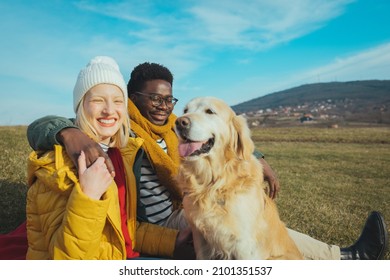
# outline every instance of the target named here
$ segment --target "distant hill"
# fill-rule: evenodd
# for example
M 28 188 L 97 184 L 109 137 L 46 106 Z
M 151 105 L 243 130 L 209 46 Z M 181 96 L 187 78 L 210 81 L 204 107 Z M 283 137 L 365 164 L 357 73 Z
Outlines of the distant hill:
M 335 82 L 309 84 L 296 87 L 282 91 L 273 93 L 257 98 L 232 106 L 233 110 L 237 113 L 255 112 L 261 109 L 271 109 L 283 107 L 293 107 L 305 104 L 312 104 L 332 100 L 332 103 L 337 102 L 352 103 L 355 109 L 348 108 L 352 110 L 359 108 L 363 109 L 369 106 L 385 106 L 389 107 L 390 103 L 390 80 L 367 80 L 365 81 Z

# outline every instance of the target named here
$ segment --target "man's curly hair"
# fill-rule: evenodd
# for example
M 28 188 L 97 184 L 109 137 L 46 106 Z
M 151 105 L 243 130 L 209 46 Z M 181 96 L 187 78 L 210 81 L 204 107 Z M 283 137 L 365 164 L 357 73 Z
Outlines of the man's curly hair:
M 130 95 L 137 91 L 142 91 L 146 82 L 152 80 L 160 79 L 166 81 L 172 85 L 173 83 L 173 76 L 169 69 L 162 65 L 161 64 L 145 62 L 135 67 L 131 73 L 130 79 L 127 85 L 128 95 L 130 98 Z

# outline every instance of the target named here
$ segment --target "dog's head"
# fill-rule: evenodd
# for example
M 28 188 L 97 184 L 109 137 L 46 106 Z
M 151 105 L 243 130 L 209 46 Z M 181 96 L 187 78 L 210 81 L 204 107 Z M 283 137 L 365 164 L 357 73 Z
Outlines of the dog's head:
M 231 108 L 223 101 L 213 97 L 200 97 L 192 100 L 187 104 L 184 110 L 184 114 L 176 120 L 175 127 L 175 131 L 179 138 L 179 152 L 181 157 L 185 160 L 195 160 L 204 157 L 212 156 L 213 154 L 226 155 L 226 153 L 232 153 L 235 158 L 247 160 L 253 154 L 254 146 L 250 136 L 250 131 L 243 116 L 237 116 Z

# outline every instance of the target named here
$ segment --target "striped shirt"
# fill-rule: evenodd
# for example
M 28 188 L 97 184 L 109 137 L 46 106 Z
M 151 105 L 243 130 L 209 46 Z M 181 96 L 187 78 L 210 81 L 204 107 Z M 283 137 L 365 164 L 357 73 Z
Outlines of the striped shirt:
M 172 213 L 172 203 L 171 196 L 169 192 L 165 186 L 161 185 L 157 176 L 148 158 L 146 153 L 145 153 L 142 160 L 141 172 L 140 185 L 140 201 L 145 207 L 147 219 L 151 223 L 162 225 L 169 217 Z M 157 140 L 157 144 L 166 152 L 167 152 L 166 142 L 161 138 L 160 140 Z

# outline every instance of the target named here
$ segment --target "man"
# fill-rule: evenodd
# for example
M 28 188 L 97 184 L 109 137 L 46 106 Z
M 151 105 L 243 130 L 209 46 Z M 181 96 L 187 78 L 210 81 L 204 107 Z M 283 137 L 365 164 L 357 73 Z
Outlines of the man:
M 174 132 L 173 128 L 176 117 L 172 112 L 177 101 L 172 94 L 173 77 L 170 71 L 164 66 L 154 63 L 143 63 L 134 68 L 127 86 L 129 99 L 128 112 L 131 119 L 131 127 L 135 134 L 145 140 L 143 147 L 145 152 L 140 172 L 140 182 L 138 188 L 138 201 L 137 216 L 140 221 L 144 221 L 179 230 L 177 237 L 175 251 L 180 252 L 175 255 L 184 258 L 193 258 L 192 248 L 188 244 L 191 238 L 188 228 L 180 207 L 182 196 L 180 189 L 176 184 L 174 178 L 179 161 L 177 149 L 178 141 Z M 387 232 L 382 228 L 386 228 L 383 217 L 376 212 L 369 216 L 362 234 L 355 244 L 347 248 L 343 248 L 333 245 L 328 245 L 303 234 L 290 230 L 290 234 L 303 254 L 308 259 L 374 259 L 383 258 L 387 240 Z M 68 153 L 75 161 L 81 151 L 86 154 L 87 164 L 92 164 L 98 156 L 105 156 L 99 147 L 74 127 L 71 121 L 64 118 L 54 118 L 50 116 L 33 122 L 28 129 L 28 137 L 31 147 L 36 150 L 46 150 L 59 143 L 64 145 Z M 261 155 L 260 160 L 264 166 L 265 180 L 269 183 L 270 195 L 273 199 L 279 190 L 279 183 L 274 173 Z M 113 170 L 111 163 L 107 160 L 108 170 Z

